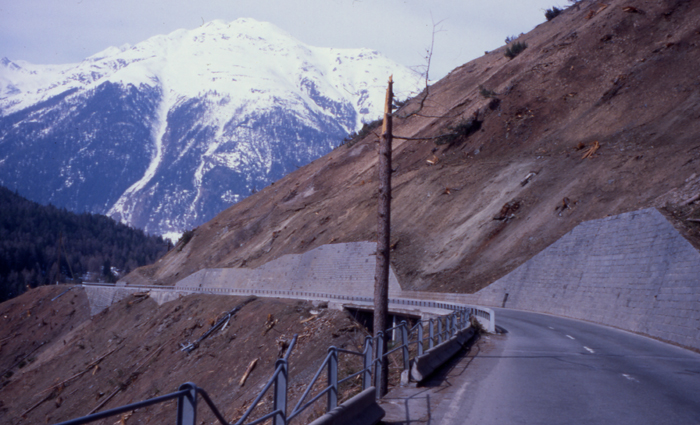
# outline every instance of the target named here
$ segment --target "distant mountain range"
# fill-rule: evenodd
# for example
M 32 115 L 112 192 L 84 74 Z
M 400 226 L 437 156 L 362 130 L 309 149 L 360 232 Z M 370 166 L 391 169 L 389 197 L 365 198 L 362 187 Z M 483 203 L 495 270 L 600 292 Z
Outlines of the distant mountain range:
M 133 46 L 112 47 L 73 65 L 38 65 L 3 58 L 0 62 L 0 183 L 34 201 L 64 207 L 74 211 L 107 214 L 124 223 L 160 235 L 176 234 L 207 221 L 220 211 L 335 148 L 346 135 L 382 115 L 385 82 L 392 73 L 401 99 L 421 88 L 418 74 L 370 50 L 309 47 L 273 25 L 249 19 L 240 19 L 230 23 L 215 20 L 194 30 L 179 30 L 167 35 L 156 36 Z

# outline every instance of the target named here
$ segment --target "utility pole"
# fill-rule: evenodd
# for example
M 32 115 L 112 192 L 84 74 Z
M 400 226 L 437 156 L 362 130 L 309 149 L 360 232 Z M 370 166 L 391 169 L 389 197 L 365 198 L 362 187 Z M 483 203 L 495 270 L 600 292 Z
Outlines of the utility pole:
M 393 75 L 389 79 L 386 95 L 384 115 L 381 138 L 379 148 L 378 171 L 379 175 L 377 244 L 375 282 L 373 330 L 376 337 L 380 331 L 382 333 L 387 329 L 388 315 L 388 286 L 390 262 L 390 220 L 391 198 L 391 184 L 392 128 Z M 379 393 L 382 397 L 387 393 L 388 379 L 388 362 L 385 358 L 380 361 L 381 376 Z M 383 347 L 376 346 L 377 352 L 387 353 L 387 336 L 381 339 Z

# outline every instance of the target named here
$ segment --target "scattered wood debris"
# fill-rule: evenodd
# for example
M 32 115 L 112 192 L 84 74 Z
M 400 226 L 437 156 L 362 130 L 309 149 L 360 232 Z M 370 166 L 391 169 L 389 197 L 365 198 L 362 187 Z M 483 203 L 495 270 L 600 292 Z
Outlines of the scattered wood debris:
M 564 211 L 568 209 L 571 209 L 572 202 L 568 197 L 564 197 L 561 203 L 555 207 L 555 212 L 558 212 L 560 217 Z
M 126 390 L 138 377 L 141 372 L 141 369 L 149 363 L 151 359 L 161 351 L 166 344 L 170 344 L 173 340 L 172 339 L 165 344 L 163 344 L 153 351 L 144 357 L 141 361 L 136 363 L 133 372 L 131 372 L 125 382 L 121 383 L 116 386 L 115 390 L 91 411 L 87 414 L 89 415 L 95 413 L 105 405 L 120 392 Z
M 499 221 L 509 220 L 515 217 L 515 212 L 521 207 L 521 201 L 514 200 L 504 204 L 500 211 L 498 215 L 494 216 L 493 219 Z
M 240 387 L 244 386 L 244 385 L 253 369 L 254 369 L 259 359 L 257 358 L 250 363 L 239 382 Z
M 267 319 L 264 325 L 265 328 L 262 334 L 263 336 L 267 334 L 279 321 L 279 320 L 274 318 L 272 314 L 268 314 Z
M 698 194 L 685 201 L 680 204 L 682 206 L 686 206 L 700 199 L 700 194 Z
M 608 7 L 608 4 L 600 3 L 599 3 L 597 9 L 589 11 L 585 18 L 588 20 L 592 19 L 593 17 L 604 10 Z
M 582 157 L 582 159 L 592 158 L 593 156 L 597 151 L 600 147 L 599 141 L 595 141 L 593 145 L 586 151 Z
M 309 317 L 300 321 L 301 324 L 306 323 L 312 320 L 316 319 L 317 316 L 315 315 L 313 315 Z
M 194 342 L 181 343 L 181 350 L 189 353 L 198 347 L 201 342 L 202 341 L 209 336 L 216 330 L 221 327 L 225 328 L 232 317 L 242 308 L 247 304 L 253 301 L 258 298 L 253 296 L 248 298 L 228 312 L 223 315 L 220 319 L 213 324 L 209 330 Z
M 291 341 L 283 337 L 279 337 L 276 342 L 278 346 L 278 353 L 277 357 L 280 358 L 284 357 L 285 351 L 289 346 Z
M 641 10 L 635 7 L 631 6 L 626 6 L 622 8 L 623 12 L 630 13 L 644 14 L 645 13 Z
M 536 173 L 532 172 L 528 173 L 525 178 L 520 183 L 521 186 L 523 187 L 529 183 L 532 178 L 532 177 L 536 176 Z

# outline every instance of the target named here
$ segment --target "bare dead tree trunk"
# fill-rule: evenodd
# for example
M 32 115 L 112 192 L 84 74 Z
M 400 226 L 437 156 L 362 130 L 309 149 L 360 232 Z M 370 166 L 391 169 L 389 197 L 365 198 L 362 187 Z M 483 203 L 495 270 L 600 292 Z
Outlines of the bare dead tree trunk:
M 391 196 L 391 166 L 392 144 L 392 119 L 391 115 L 393 99 L 393 78 L 390 76 L 386 95 L 385 108 L 381 139 L 379 149 L 379 159 L 378 163 L 379 173 L 377 245 L 374 302 L 374 310 L 373 329 L 376 337 L 379 332 L 383 332 L 387 329 L 388 315 L 388 286 L 390 262 L 390 218 Z M 381 363 L 382 367 L 379 392 L 382 396 L 386 394 L 388 382 L 388 362 L 385 358 Z M 385 335 L 381 352 L 386 353 L 387 349 L 387 339 Z

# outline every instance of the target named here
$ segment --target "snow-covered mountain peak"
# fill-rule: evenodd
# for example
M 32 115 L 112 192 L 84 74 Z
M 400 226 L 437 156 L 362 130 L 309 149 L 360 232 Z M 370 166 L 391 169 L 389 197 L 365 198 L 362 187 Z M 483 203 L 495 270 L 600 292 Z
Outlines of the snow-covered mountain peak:
M 308 103 L 310 93 L 322 93 L 325 98 L 334 102 L 349 102 L 356 105 L 357 119 L 347 129 L 352 130 L 381 115 L 382 89 L 389 75 L 394 74 L 399 96 L 405 97 L 418 86 L 418 75 L 369 49 L 333 49 L 308 46 L 274 25 L 249 18 L 242 18 L 228 23 L 221 20 L 212 21 L 192 30 L 176 30 L 167 35 L 158 35 L 132 46 L 110 47 L 77 64 L 49 65 L 19 64 L 6 58 L 0 70 L 0 113 L 7 114 L 73 89 L 91 89 L 107 81 L 134 86 L 159 84 L 162 92 L 173 93 L 173 99 L 191 97 L 214 92 L 228 93 L 239 99 L 239 103 L 256 102 L 256 108 L 271 107 L 277 98 L 285 98 L 291 102 Z M 317 103 L 315 109 L 321 113 L 332 113 Z
M 336 147 L 345 135 L 382 115 L 385 89 L 389 74 L 394 76 L 396 96 L 403 98 L 420 88 L 420 76 L 370 49 L 335 49 L 310 46 L 271 24 L 248 18 L 227 22 L 215 20 L 191 30 L 181 29 L 134 44 L 107 48 L 76 64 L 38 65 L 7 58 L 0 60 L 0 183 L 40 202 L 48 202 L 80 211 L 106 213 L 121 221 L 156 233 L 181 232 L 212 217 L 215 213 Z M 51 183 L 34 180 L 45 175 Z

